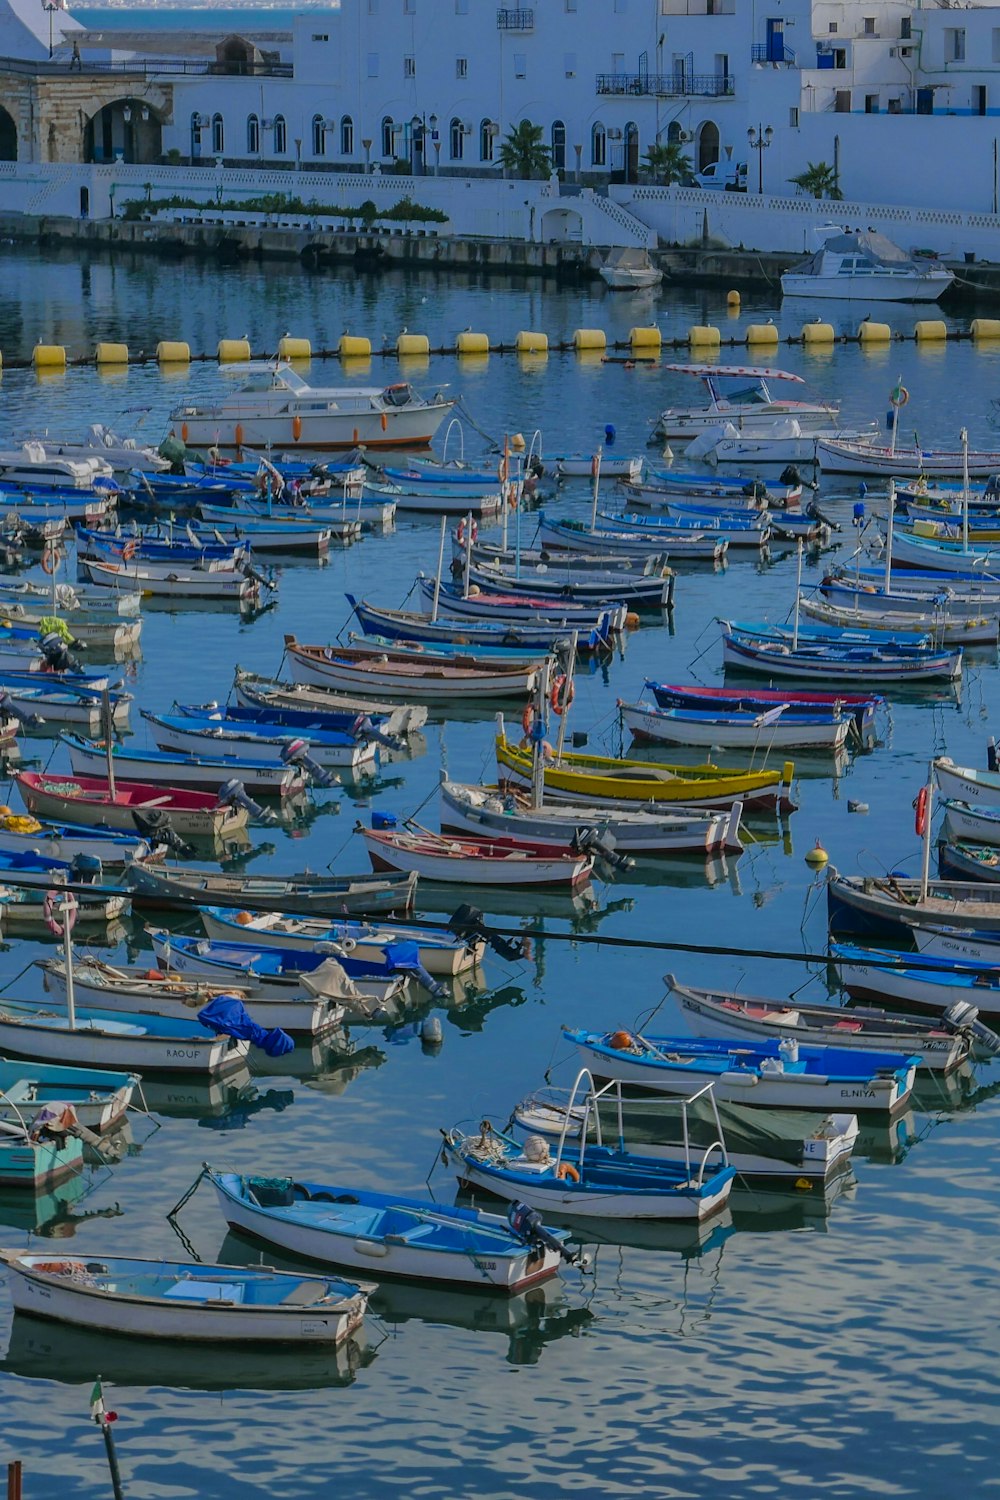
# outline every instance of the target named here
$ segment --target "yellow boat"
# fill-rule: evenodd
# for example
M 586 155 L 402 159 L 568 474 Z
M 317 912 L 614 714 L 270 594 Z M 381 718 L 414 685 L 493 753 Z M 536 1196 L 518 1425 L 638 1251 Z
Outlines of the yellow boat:
M 709 763 L 693 766 L 669 765 L 640 760 L 565 753 L 557 760 L 546 758 L 544 773 L 545 794 L 554 799 L 610 807 L 652 803 L 708 808 L 728 807 L 738 800 L 748 809 L 792 811 L 796 805 L 790 796 L 794 765 L 787 761 L 780 770 L 763 771 L 727 770 Z M 532 750 L 526 745 L 514 745 L 501 734 L 496 739 L 497 764 L 508 771 L 512 780 L 530 786 L 532 774 Z

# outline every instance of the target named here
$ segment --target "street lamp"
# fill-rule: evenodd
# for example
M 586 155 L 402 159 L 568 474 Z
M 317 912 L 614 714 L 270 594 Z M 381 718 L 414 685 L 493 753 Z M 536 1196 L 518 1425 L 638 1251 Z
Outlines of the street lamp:
M 766 128 L 759 124 L 756 130 L 752 126 L 748 128 L 747 134 L 750 151 L 756 150 L 758 154 L 758 194 L 762 195 L 763 190 L 762 179 L 762 162 L 763 152 L 771 146 L 774 132 L 770 124 Z
M 56 10 L 60 8 L 57 3 L 49 3 L 49 0 L 43 0 L 43 8 L 48 13 L 49 23 L 49 39 L 48 50 L 49 60 L 54 56 L 53 30 L 53 15 Z

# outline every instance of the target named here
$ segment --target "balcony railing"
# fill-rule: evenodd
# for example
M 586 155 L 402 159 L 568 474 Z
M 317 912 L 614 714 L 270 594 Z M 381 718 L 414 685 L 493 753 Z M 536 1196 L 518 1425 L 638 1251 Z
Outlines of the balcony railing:
M 534 9 L 497 9 L 497 29 L 525 32 L 534 29 Z
M 289 78 L 293 76 L 293 66 L 290 62 L 230 60 L 219 62 L 215 58 L 187 59 L 165 57 L 158 61 L 147 58 L 130 61 L 92 61 L 82 58 L 79 73 L 90 75 L 118 75 L 148 79 L 165 76 L 196 76 L 213 75 L 264 76 Z M 66 62 L 0 57 L 0 75 L 11 74 L 68 79 L 72 76 Z
M 793 49 L 779 42 L 752 44 L 752 62 L 780 62 L 788 64 L 794 64 L 796 55 Z
M 675 97 L 688 96 L 727 97 L 735 94 L 735 78 L 731 75 L 701 75 L 677 72 L 669 74 L 598 74 L 596 81 L 596 92 L 601 95 L 643 95 Z

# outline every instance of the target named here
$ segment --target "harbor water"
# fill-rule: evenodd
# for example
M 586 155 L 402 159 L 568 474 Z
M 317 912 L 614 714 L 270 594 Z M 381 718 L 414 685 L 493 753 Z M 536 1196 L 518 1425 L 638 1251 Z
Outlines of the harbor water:
M 87 1415 L 92 1380 L 104 1377 L 127 1494 L 149 1500 L 273 1500 L 273 1496 L 452 1497 L 632 1496 L 940 1500 L 995 1488 L 998 1448 L 996 1276 L 998 1065 L 919 1085 L 913 1107 L 892 1123 L 866 1120 L 850 1172 L 831 1191 L 735 1192 L 730 1209 L 698 1230 L 627 1228 L 593 1252 L 593 1267 L 510 1301 L 410 1287 L 382 1289 L 363 1344 L 348 1351 L 268 1354 L 159 1348 L 16 1318 L 0 1298 L 0 1409 L 3 1452 L 25 1462 L 25 1496 L 81 1500 L 110 1492 L 100 1434 Z M 912 802 L 935 753 L 979 767 L 1000 712 L 995 654 L 973 652 L 961 686 L 895 695 L 872 750 L 843 758 L 797 757 L 799 809 L 783 823 L 757 815 L 740 858 L 648 860 L 576 897 L 470 893 L 476 905 L 531 937 L 531 957 L 516 963 L 488 956 L 481 988 L 441 1006 L 442 1045 L 421 1042 L 418 1020 L 395 1031 L 355 1028 L 347 1050 L 315 1046 L 220 1085 L 154 1083 L 148 1097 L 159 1129 L 137 1119 L 119 1162 L 42 1196 L 0 1194 L 0 1244 L 59 1242 L 59 1254 L 186 1255 L 165 1217 L 207 1161 L 221 1168 L 388 1187 L 453 1200 L 454 1176 L 439 1160 L 441 1126 L 506 1120 L 513 1104 L 544 1081 L 571 1084 L 575 1065 L 560 1026 L 629 1027 L 661 1003 L 664 974 L 773 997 L 826 998 L 825 941 L 825 895 L 804 856 L 818 840 L 843 872 L 920 871 Z M 185 339 L 198 351 L 247 333 L 255 351 L 273 351 L 286 330 L 331 348 L 345 330 L 391 343 L 404 326 L 442 344 L 469 326 L 509 343 L 520 328 L 567 340 L 578 327 L 604 328 L 612 339 L 653 320 L 672 337 L 705 322 L 736 330 L 774 318 L 783 337 L 819 315 L 852 332 L 866 309 L 754 297 L 730 320 L 723 293 L 627 295 L 496 279 L 306 274 L 292 267 L 224 269 L 140 257 L 81 261 L 3 247 L 0 348 L 7 359 L 52 342 L 81 354 L 103 339 L 151 352 L 159 339 Z M 249 622 L 224 612 L 146 610 L 141 661 L 124 672 L 135 699 L 133 744 L 148 744 L 138 709 L 226 699 L 235 666 L 280 677 L 284 634 L 323 643 L 352 628 L 344 592 L 398 607 L 437 560 L 437 523 L 400 519 L 395 529 L 315 560 L 280 563 L 276 606 Z M 645 453 L 651 418 L 667 404 L 699 400 L 693 379 L 658 365 L 492 356 L 482 362 L 440 358 L 401 372 L 426 393 L 447 388 L 489 435 L 540 430 L 544 452 L 592 452 L 614 426 L 614 452 Z M 571 724 L 598 754 L 620 749 L 615 700 L 637 701 L 645 680 L 722 682 L 718 618 L 784 620 L 795 592 L 795 551 L 779 544 L 766 559 L 737 552 L 725 569 L 687 568 L 678 576 L 674 619 L 645 619 L 610 661 L 581 667 Z M 950 447 L 966 425 L 973 448 L 1000 446 L 992 399 L 1000 396 L 1000 346 L 901 344 L 736 355 L 804 374 L 815 391 L 841 400 L 845 426 L 883 418 L 897 380 L 909 390 L 900 439 Z M 377 808 L 436 828 L 439 772 L 471 783 L 494 779 L 493 719 L 462 711 L 432 718 L 410 755 L 384 763 L 376 783 L 313 793 L 311 809 L 254 834 L 246 871 L 362 871 L 368 861 L 353 826 Z M 211 394 L 233 378 L 210 363 L 167 375 L 150 366 L 106 376 L 89 367 L 43 378 L 8 369 L 0 382 L 3 445 L 43 431 L 71 437 L 95 420 L 158 442 L 182 397 Z M 179 1223 L 200 1258 L 255 1260 L 261 1253 L 230 1237 L 205 1186 L 184 1206 Z M 824 480 L 818 502 L 842 527 L 826 554 L 805 554 L 804 583 L 856 548 L 854 482 Z M 10 998 L 42 994 L 30 962 L 53 947 L 12 940 L 0 953 L 0 981 Z M 401 375 L 395 359 L 352 372 L 314 360 L 308 380 L 382 383 Z M 703 951 L 621 950 L 584 941 L 600 934 L 698 946 Z M 577 480 L 546 504 L 562 516 L 589 515 L 588 484 Z M 117 958 L 151 958 L 138 917 L 122 924 Z M 470 891 L 422 892 L 419 909 L 444 918 Z M 67 770 L 66 751 L 38 738 L 24 752 Z M 656 1011 L 654 1032 L 685 1031 L 675 1001 Z M 918 311 L 898 307 L 876 314 L 909 335 Z M 791 957 L 716 956 L 719 946 Z M 466 423 L 467 452 L 482 451 L 481 437 Z M 525 546 L 535 530 L 530 511 L 520 519 Z

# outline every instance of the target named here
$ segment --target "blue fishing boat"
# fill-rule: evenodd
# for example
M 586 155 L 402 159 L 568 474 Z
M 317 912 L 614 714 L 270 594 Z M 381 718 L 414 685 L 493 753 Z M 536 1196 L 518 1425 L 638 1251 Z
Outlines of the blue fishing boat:
M 68 1104 L 72 1106 L 80 1123 L 94 1132 L 103 1133 L 115 1127 L 125 1115 L 140 1084 L 139 1076 L 134 1073 L 115 1071 L 99 1067 L 77 1067 L 60 1063 L 46 1063 L 35 1060 L 15 1061 L 0 1057 L 0 1117 L 9 1119 L 32 1115 L 42 1107 Z
M 840 984 L 853 1000 L 882 1005 L 889 1000 L 936 1015 L 952 1014 L 959 1023 L 969 1025 L 981 1015 L 995 1027 L 1000 1020 L 1000 950 L 995 964 L 970 960 L 964 963 L 951 953 L 914 952 L 869 947 L 843 942 L 830 942 L 830 956 Z M 994 1055 L 998 1048 L 995 1031 L 988 1027 L 989 1038 L 975 1031 L 976 1048 Z M 952 1010 L 957 1001 L 974 1008 L 974 1014 Z
M 733 635 L 723 621 L 723 659 L 726 666 L 770 677 L 806 678 L 816 682 L 872 683 L 880 685 L 954 681 L 962 675 L 962 651 L 935 651 L 929 648 L 923 652 L 901 649 L 889 650 L 873 645 L 839 645 L 800 641 L 796 649 L 786 640 L 748 638 Z
M 83 1163 L 83 1142 L 75 1132 L 78 1123 L 71 1108 L 61 1104 L 54 1107 L 33 1108 L 25 1115 L 15 1107 L 11 1110 L 1 1090 L 0 1093 L 0 1148 L 0 1188 L 48 1189 L 81 1170 Z
M 563 1233 L 545 1231 L 535 1218 L 521 1216 L 517 1230 L 505 1219 L 476 1209 L 442 1206 L 430 1200 L 370 1190 L 351 1184 L 244 1175 L 207 1169 L 207 1178 L 216 1191 L 220 1209 L 229 1227 L 313 1264 L 329 1264 L 388 1276 L 515 1293 L 555 1275 L 562 1260 L 574 1261 Z
M 243 540 L 227 541 L 192 540 L 184 535 L 173 538 L 147 534 L 137 530 L 126 532 L 99 532 L 78 526 L 76 533 L 79 555 L 100 560 L 130 562 L 134 559 L 141 563 L 167 563 L 201 567 L 226 564 L 231 567 L 246 552 L 246 544 Z
M 306 745 L 299 741 L 292 741 L 301 748 L 287 755 L 246 759 L 231 755 L 188 755 L 157 750 L 141 750 L 115 745 L 112 750 L 113 763 L 122 779 L 185 789 L 217 791 L 232 780 L 241 785 L 245 793 L 281 797 L 298 795 L 306 785 L 307 777 L 302 767 L 309 758 Z M 74 774 L 107 780 L 107 751 L 105 746 L 64 731 L 58 736 L 68 748 Z M 318 767 L 307 776 L 314 784 L 330 785 L 330 774 Z
M 529 620 L 511 621 L 497 619 L 477 621 L 435 620 L 431 613 L 380 608 L 347 593 L 347 598 L 365 635 L 412 642 L 478 647 L 489 646 L 551 649 L 556 643 L 566 641 L 577 627 L 561 623 L 533 623 Z M 578 649 L 585 653 L 606 650 L 612 639 L 612 614 L 603 611 L 597 627 L 582 629 L 578 635 Z
M 646 678 L 644 688 L 652 692 L 659 706 L 666 708 L 690 708 L 715 709 L 723 713 L 747 712 L 764 713 L 780 705 L 786 705 L 795 712 L 831 711 L 837 708 L 852 715 L 860 732 L 870 729 L 877 709 L 885 707 L 886 700 L 879 695 L 873 695 L 801 690 L 746 689 L 709 687 L 693 684 L 666 684 Z
M 231 719 L 224 711 L 201 714 L 158 715 L 143 709 L 142 716 L 150 726 L 152 738 L 160 749 L 204 757 L 213 757 L 221 753 L 227 757 L 254 762 L 272 756 L 277 760 L 291 746 L 301 746 L 312 762 L 321 767 L 347 769 L 352 775 L 375 772 L 378 750 L 372 736 L 362 733 L 315 729 L 306 742 L 300 733 L 272 724 Z
M 16 814 L 0 806 L 0 852 L 10 855 L 27 854 L 42 856 L 54 861 L 63 861 L 68 867 L 80 857 L 99 860 L 103 867 L 120 867 L 132 860 L 148 860 L 157 846 L 154 842 L 139 835 L 69 823 L 45 823 L 25 814 Z
M 576 631 L 582 635 L 603 626 L 613 633 L 621 633 L 627 612 L 625 605 L 601 601 L 582 604 L 556 597 L 516 594 L 505 590 L 506 579 L 498 579 L 496 589 L 492 592 L 481 581 L 478 592 L 465 594 L 459 585 L 420 574 L 416 580 L 420 594 L 432 611 L 436 602 L 440 614 L 462 621 L 492 622 L 506 629 L 509 625 L 534 627 L 534 621 L 544 626 L 559 628 L 564 633 Z
M 194 705 L 175 703 L 172 708 L 175 715 L 196 720 L 220 714 L 228 722 L 262 730 L 267 734 L 275 729 L 294 731 L 312 740 L 319 732 L 339 734 L 347 738 L 388 736 L 389 716 L 381 713 L 368 714 L 354 708 L 302 710 L 227 703 L 223 706 L 213 703 Z
M 721 1039 L 695 1040 L 672 1036 L 643 1036 L 624 1030 L 602 1033 L 564 1027 L 564 1033 L 596 1076 L 662 1092 L 687 1095 L 711 1082 L 719 1100 L 734 1100 L 766 1107 L 892 1112 L 905 1105 L 912 1091 L 919 1057 L 887 1052 L 859 1052 L 829 1047 L 802 1046 L 794 1039 L 748 1041 L 740 1044 Z

